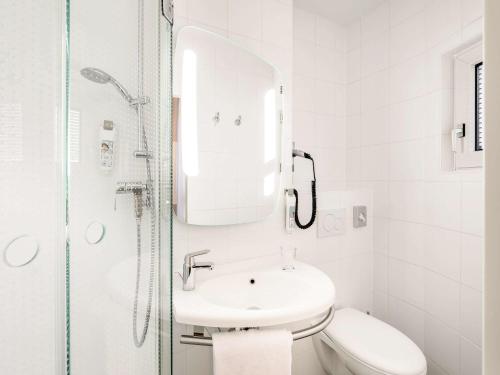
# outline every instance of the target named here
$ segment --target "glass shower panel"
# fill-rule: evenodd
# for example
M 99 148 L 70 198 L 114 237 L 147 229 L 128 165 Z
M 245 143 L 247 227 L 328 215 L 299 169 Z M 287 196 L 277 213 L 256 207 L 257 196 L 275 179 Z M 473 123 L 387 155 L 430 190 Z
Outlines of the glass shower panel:
M 170 26 L 161 14 L 160 1 L 130 0 L 123 1 L 71 0 L 70 5 L 70 102 L 68 126 L 69 188 L 68 210 L 70 246 L 69 267 L 70 280 L 69 289 L 69 358 L 71 374 L 150 375 L 170 372 L 170 270 L 169 262 L 170 246 L 170 114 L 168 104 L 170 100 Z
M 0 253 L 0 374 L 19 375 L 35 375 L 62 374 L 64 370 L 64 223 L 62 158 L 60 145 L 62 124 L 62 72 L 64 9 L 60 0 L 35 1 L 25 0 L 21 1 L 0 1 Z

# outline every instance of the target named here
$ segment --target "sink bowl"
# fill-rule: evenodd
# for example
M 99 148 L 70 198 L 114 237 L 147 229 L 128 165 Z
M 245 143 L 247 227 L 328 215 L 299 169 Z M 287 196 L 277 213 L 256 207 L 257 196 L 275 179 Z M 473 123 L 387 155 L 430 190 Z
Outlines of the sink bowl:
M 261 327 L 285 324 L 313 318 L 325 312 L 333 305 L 335 298 L 335 288 L 330 279 L 322 272 L 316 268 L 296 261 L 294 270 L 283 270 L 279 265 L 255 271 L 244 271 L 218 276 L 197 283 L 194 291 L 183 291 L 181 282 L 174 288 L 174 315 L 177 322 L 183 324 L 225 328 L 246 327 Z

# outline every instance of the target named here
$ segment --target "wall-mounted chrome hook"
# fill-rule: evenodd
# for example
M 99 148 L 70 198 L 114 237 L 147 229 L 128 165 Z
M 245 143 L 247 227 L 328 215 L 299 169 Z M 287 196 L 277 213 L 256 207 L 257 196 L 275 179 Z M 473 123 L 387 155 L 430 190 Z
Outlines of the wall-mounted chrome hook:
M 242 122 L 242 117 L 243 116 L 239 115 L 234 122 L 234 123 L 236 126 L 240 126 Z
M 214 125 L 218 124 L 220 121 L 220 112 L 216 112 L 212 119 L 214 123 Z

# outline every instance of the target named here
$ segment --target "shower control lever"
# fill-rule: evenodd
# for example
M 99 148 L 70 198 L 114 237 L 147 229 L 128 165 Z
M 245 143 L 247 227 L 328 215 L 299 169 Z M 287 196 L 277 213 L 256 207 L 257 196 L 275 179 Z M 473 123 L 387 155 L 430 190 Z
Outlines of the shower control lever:
M 186 254 L 184 259 L 183 272 L 183 290 L 190 291 L 195 289 L 195 270 L 200 268 L 205 269 L 213 270 L 214 266 L 214 262 L 195 262 L 195 257 L 200 256 L 206 254 L 211 251 L 207 249 L 203 250 Z
M 134 202 L 136 217 L 139 218 L 142 216 L 142 207 L 151 207 L 150 195 L 151 191 L 148 185 L 138 181 L 126 182 L 128 181 L 121 181 L 116 183 L 116 188 L 115 193 L 118 195 L 130 193 L 134 194 Z M 116 196 L 115 194 L 114 205 L 114 209 L 116 212 Z M 143 200 L 144 195 L 145 199 Z

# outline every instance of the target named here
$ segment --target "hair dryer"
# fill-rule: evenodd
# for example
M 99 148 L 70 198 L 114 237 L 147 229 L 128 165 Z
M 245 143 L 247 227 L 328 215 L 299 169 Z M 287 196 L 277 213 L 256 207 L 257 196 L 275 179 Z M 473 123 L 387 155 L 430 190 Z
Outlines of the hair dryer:
M 300 223 L 298 215 L 299 206 L 298 201 L 298 193 L 296 189 L 292 189 L 295 197 L 295 222 L 297 226 L 301 229 L 306 229 L 312 226 L 315 220 L 316 216 L 316 186 L 315 167 L 314 160 L 310 154 L 300 150 L 294 149 L 292 153 L 293 157 L 300 157 L 308 159 L 312 162 L 313 175 L 313 179 L 311 182 L 312 207 L 311 217 L 309 221 L 305 224 Z

